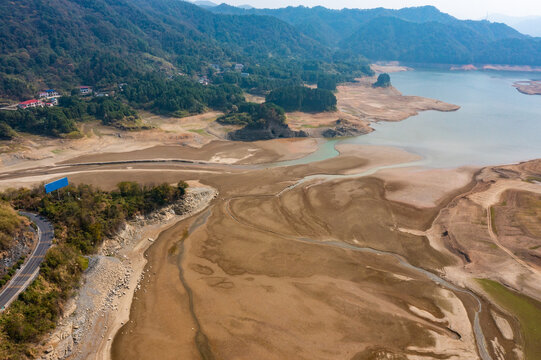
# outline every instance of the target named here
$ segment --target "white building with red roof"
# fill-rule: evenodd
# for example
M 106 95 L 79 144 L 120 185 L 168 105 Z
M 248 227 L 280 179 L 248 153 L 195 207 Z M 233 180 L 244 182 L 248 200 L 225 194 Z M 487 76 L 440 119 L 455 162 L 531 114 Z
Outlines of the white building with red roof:
M 18 107 L 21 109 L 33 108 L 38 107 L 43 107 L 44 105 L 44 103 L 42 101 L 34 99 L 30 100 L 24 101 L 18 104 Z

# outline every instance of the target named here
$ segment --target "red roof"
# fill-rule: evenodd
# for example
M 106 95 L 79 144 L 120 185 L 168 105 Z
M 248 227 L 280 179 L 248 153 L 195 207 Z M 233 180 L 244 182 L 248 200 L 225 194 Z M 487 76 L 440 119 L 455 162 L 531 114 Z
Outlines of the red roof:
M 41 101 L 33 99 L 31 100 L 29 100 L 19 103 L 21 105 L 27 105 L 35 103 L 37 103 L 41 102 Z
M 89 88 L 91 87 L 89 86 L 80 86 L 80 89 Z

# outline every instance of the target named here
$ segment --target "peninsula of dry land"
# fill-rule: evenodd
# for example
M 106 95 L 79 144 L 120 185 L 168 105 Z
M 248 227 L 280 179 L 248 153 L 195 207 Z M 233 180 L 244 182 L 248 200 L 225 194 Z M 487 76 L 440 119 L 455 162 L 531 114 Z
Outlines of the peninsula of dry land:
M 541 95 L 541 81 L 517 81 L 519 82 L 515 82 L 513 86 L 520 92 L 527 95 Z

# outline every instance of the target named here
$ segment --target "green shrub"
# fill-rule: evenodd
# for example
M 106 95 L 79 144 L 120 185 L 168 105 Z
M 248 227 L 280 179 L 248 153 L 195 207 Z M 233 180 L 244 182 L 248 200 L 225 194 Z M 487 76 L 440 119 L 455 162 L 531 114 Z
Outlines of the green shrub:
M 20 189 L 4 192 L 0 197 L 11 202 L 16 207 L 37 211 L 54 223 L 57 245 L 49 249 L 41 266 L 39 276 L 0 317 L 0 355 L 9 354 L 15 358 L 24 353 L 46 332 L 54 328 L 65 302 L 79 283 L 82 272 L 88 268 L 88 258 L 82 255 L 92 254 L 105 238 L 114 235 L 126 221 L 140 214 L 146 214 L 166 205 L 179 200 L 184 196 L 188 184 L 181 181 L 175 186 L 164 184 L 153 186 L 144 186 L 131 182 L 120 182 L 115 191 L 106 192 L 87 185 L 70 186 L 60 190 L 54 195 L 44 193 L 42 187 L 31 190 Z M 9 221 L 4 221 L 4 228 L 12 229 L 14 225 Z M 5 283 L 9 273 L 0 280 L 0 284 Z M 10 270 L 10 275 L 16 271 L 15 267 Z

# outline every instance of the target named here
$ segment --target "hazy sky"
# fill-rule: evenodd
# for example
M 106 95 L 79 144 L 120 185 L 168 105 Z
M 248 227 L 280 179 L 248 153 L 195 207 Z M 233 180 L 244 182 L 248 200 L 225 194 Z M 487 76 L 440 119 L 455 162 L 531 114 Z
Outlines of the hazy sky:
M 541 15 L 541 0 L 220 0 L 213 0 L 217 3 L 225 2 L 232 5 L 238 5 L 249 4 L 258 8 L 266 7 L 271 8 L 284 7 L 290 5 L 295 6 L 299 5 L 312 6 L 320 5 L 331 8 L 372 8 L 376 7 L 399 8 L 410 6 L 433 5 L 439 8 L 440 10 L 462 19 L 477 19 L 484 18 L 487 13 L 498 13 L 513 16 Z

